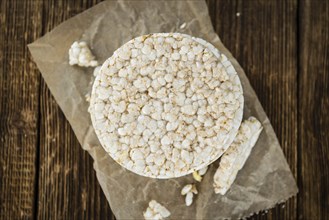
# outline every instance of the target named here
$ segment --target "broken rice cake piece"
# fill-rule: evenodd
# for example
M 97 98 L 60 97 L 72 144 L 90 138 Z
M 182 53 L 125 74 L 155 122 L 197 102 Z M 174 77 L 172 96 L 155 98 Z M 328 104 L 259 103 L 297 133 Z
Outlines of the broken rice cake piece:
M 163 219 L 169 216 L 170 216 L 171 213 L 163 206 L 156 201 L 155 200 L 151 200 L 149 203 L 149 205 L 145 212 L 143 212 L 143 215 L 146 220 L 158 220 Z
M 98 61 L 96 59 L 95 61 L 95 56 L 93 55 L 86 42 L 82 41 L 78 42 L 79 41 L 75 41 L 71 46 L 69 50 L 69 64 L 72 65 L 76 65 L 84 67 L 94 67 L 98 65 Z
M 236 177 L 238 172 L 244 165 L 251 152 L 252 149 L 257 141 L 262 129 L 261 123 L 254 117 L 251 117 L 246 120 L 242 122 L 237 135 L 231 145 L 221 158 L 219 166 L 214 176 L 214 189 L 216 194 L 220 193 L 220 194 L 224 195 L 228 190 L 234 181 Z

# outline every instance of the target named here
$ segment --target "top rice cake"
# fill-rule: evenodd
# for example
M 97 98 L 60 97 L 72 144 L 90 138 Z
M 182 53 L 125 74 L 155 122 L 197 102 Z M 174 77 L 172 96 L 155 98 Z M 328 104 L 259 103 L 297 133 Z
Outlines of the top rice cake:
M 184 34 L 174 33 L 157 33 L 138 37 L 128 42 L 115 51 L 113 55 L 104 62 L 94 82 L 91 97 L 90 111 L 93 125 L 102 146 L 114 160 L 127 169 L 140 175 L 155 178 L 171 178 L 183 176 L 205 167 L 220 157 L 230 145 L 236 135 L 242 119 L 243 109 L 243 92 L 239 78 L 230 61 L 211 44 L 201 39 Z

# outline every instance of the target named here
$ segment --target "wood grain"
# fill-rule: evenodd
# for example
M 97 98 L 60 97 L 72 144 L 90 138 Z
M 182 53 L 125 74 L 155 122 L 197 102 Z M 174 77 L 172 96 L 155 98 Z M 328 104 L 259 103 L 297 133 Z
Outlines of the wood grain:
M 329 184 L 329 139 L 328 135 L 329 131 L 329 34 L 329 2 L 320 0 L 301 0 L 299 10 L 299 30 L 300 35 L 299 48 L 299 119 L 299 167 L 299 182 L 300 192 L 298 200 L 298 215 L 299 219 L 329 219 L 329 192 L 328 188 Z
M 40 106 L 41 104 L 40 163 L 38 207 L 37 215 L 38 219 L 112 219 L 111 211 L 107 201 L 103 194 L 97 181 L 93 167 L 93 162 L 88 153 L 82 150 L 69 124 L 53 98 L 45 84 L 42 84 L 41 89 L 42 96 Z
M 254 0 L 250 1 L 236 0 L 233 1 L 221 0 L 208 1 L 210 15 L 215 29 L 224 44 L 233 54 L 244 69 L 264 108 L 273 126 L 283 150 L 294 176 L 297 180 L 297 78 L 297 0 L 282 1 Z M 295 219 L 297 215 L 297 198 L 293 197 L 284 204 L 269 211 L 268 213 L 264 212 L 251 219 Z
M 253 219 L 329 219 L 328 205 L 329 201 L 329 166 L 329 112 L 329 1 L 323 0 L 207 0 L 212 21 L 217 33 L 245 70 L 247 75 L 272 123 L 300 189 L 298 196 L 291 199 L 285 204 L 250 218 Z M 71 128 L 40 75 L 25 46 L 54 28 L 58 24 L 96 4 L 100 0 L 0 0 L 0 199 L 0 219 L 114 219 L 107 201 L 97 181 L 93 167 L 93 162 L 88 153 L 82 150 Z
M 93 161 L 87 152 L 83 151 L 76 138 L 71 128 L 43 80 L 41 80 L 40 106 L 41 110 L 40 127 L 40 149 L 39 162 L 40 166 L 38 184 L 38 208 L 36 216 L 39 219 L 113 219 L 113 215 L 106 199 L 97 181 L 93 165 Z M 44 34 L 49 31 L 62 22 L 96 4 L 96 1 L 45 1 L 43 9 L 43 29 Z
M 40 75 L 35 65 L 31 62 L 31 58 L 26 45 L 41 36 L 41 26 L 42 2 L 38 1 L 19 1 L 1 0 L 0 5 L 0 109 L 0 215 L 0 219 L 29 219 L 33 217 L 34 212 L 36 169 L 36 158 L 38 146 L 39 87 L 40 79 Z M 27 17 L 31 19 L 24 19 Z

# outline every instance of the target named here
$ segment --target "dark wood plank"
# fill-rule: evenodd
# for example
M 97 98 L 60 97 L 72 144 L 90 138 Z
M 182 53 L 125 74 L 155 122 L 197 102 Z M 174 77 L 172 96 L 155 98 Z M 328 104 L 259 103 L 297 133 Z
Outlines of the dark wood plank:
M 76 138 L 68 122 L 53 98 L 44 81 L 42 79 L 41 84 L 40 103 L 41 107 L 40 146 L 40 163 L 38 207 L 38 211 L 37 215 L 38 219 L 112 219 L 113 217 L 107 201 L 100 187 L 93 169 L 93 161 L 87 152 L 83 151 Z M 44 1 L 44 6 L 43 10 L 44 18 L 43 28 L 45 33 L 53 29 L 56 25 L 96 4 L 96 1 Z
M 112 216 L 110 208 L 106 199 L 102 192 L 93 169 L 92 160 L 88 153 L 82 150 L 69 124 L 65 118 L 45 84 L 43 82 L 41 91 L 42 95 L 41 103 L 41 122 L 40 145 L 40 168 L 38 208 L 38 219 L 111 219 Z
M 296 32 L 296 0 L 284 2 L 268 1 L 224 1 L 208 0 L 212 20 L 220 37 L 244 68 L 262 103 L 271 120 L 295 177 L 297 177 L 297 136 L 300 139 L 299 164 L 301 168 L 298 172 L 300 191 L 298 202 L 298 217 L 296 213 L 296 199 L 289 200 L 284 209 L 279 207 L 271 210 L 268 214 L 257 215 L 256 219 L 328 219 L 328 176 L 326 172 L 328 168 L 328 115 L 328 19 L 329 15 L 328 2 L 323 0 L 300 0 L 299 13 L 299 28 L 300 38 L 298 52 L 299 56 L 298 119 L 297 115 Z M 26 45 L 41 35 L 41 27 L 44 33 L 59 23 L 93 5 L 95 1 L 58 1 L 46 2 L 44 9 L 44 26 L 41 25 L 42 1 L 4 1 L 0 1 L 0 100 L 2 104 L 0 110 L 0 219 L 32 218 L 34 214 L 35 179 L 36 175 L 35 164 L 38 141 L 39 74 L 26 49 Z M 92 160 L 86 152 L 82 151 L 71 129 L 42 80 L 40 97 L 41 101 L 40 166 L 38 214 L 38 218 L 77 218 L 82 219 L 105 218 L 111 215 L 107 202 L 97 182 L 92 166 Z M 299 121 L 298 131 L 297 135 L 297 121 Z
M 300 144 L 299 155 L 300 165 L 299 176 L 300 196 L 298 200 L 298 211 L 300 219 L 329 219 L 329 192 L 328 188 L 329 184 L 329 139 L 328 135 L 329 131 L 329 31 L 329 2 L 321 0 L 300 0 L 299 15 L 299 31 L 300 35 L 299 46 L 299 135 Z
M 39 93 L 40 74 L 33 62 L 26 46 L 29 43 L 33 41 L 41 35 L 41 24 L 42 2 L 38 1 L 21 1 L 1 0 L 0 5 L 0 109 L 0 213 L 0 219 L 29 219 L 33 218 L 35 197 L 36 160 L 38 139 Z
M 262 104 L 272 124 L 280 142 L 291 169 L 297 180 L 297 65 L 297 0 L 282 1 L 268 0 L 252 0 L 247 1 L 239 0 L 230 1 L 226 0 L 208 0 L 209 10 L 215 29 L 223 42 L 237 59 L 244 69 Z M 297 199 L 295 197 L 287 201 L 285 205 L 278 206 L 268 212 L 252 217 L 252 219 L 295 219 L 297 216 Z

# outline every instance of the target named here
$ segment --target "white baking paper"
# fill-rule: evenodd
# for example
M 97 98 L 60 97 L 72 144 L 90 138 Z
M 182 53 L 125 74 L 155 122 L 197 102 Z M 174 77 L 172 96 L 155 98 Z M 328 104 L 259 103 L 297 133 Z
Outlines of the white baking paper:
M 169 209 L 171 213 L 170 219 L 210 219 L 239 218 L 249 216 L 260 211 L 274 207 L 278 203 L 283 202 L 297 193 L 296 184 L 271 125 L 261 105 L 244 72 L 228 50 L 224 47 L 212 26 L 206 3 L 202 0 L 192 1 L 158 1 L 136 0 L 134 1 L 105 1 L 66 21 L 41 38 L 29 45 L 29 49 L 49 88 L 71 125 L 83 149 L 88 151 L 94 160 L 94 166 L 98 180 L 117 219 L 143 219 L 142 213 L 147 207 L 150 200 L 155 199 Z M 85 96 L 91 89 L 90 81 L 92 77 L 93 69 L 74 66 L 70 66 L 68 62 L 68 51 L 72 43 L 77 40 L 86 40 L 94 54 L 101 63 L 112 55 L 113 51 L 131 39 L 144 34 L 158 32 L 181 32 L 205 39 L 213 44 L 230 59 L 240 77 L 244 91 L 245 101 L 244 118 L 254 116 L 262 122 L 264 129 L 245 166 L 238 174 L 236 181 L 225 196 L 215 194 L 212 186 L 214 173 L 218 165 L 218 161 L 211 165 L 202 182 L 197 184 L 199 193 L 194 199 L 194 203 L 189 207 L 185 206 L 184 197 L 180 195 L 180 191 L 184 185 L 193 182 L 191 175 L 167 180 L 160 180 L 139 176 L 123 168 L 110 158 L 101 147 L 92 127 Z M 187 26 L 181 30 L 180 26 L 185 22 Z

